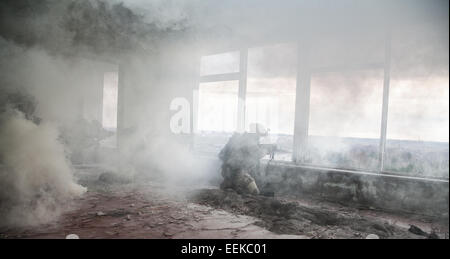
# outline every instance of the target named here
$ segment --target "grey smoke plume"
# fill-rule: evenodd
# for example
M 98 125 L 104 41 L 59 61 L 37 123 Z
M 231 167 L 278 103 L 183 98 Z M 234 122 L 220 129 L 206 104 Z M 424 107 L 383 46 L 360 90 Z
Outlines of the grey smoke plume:
M 159 39 L 176 31 L 184 31 L 186 24 L 184 14 L 165 8 L 160 8 L 168 4 L 155 2 L 151 9 L 146 9 L 147 16 L 133 11 L 122 3 L 96 0 L 66 1 L 43 0 L 25 1 L 1 1 L 0 6 L 0 217 L 1 226 L 33 225 L 48 222 L 58 217 L 62 211 L 70 208 L 70 201 L 84 193 L 86 189 L 75 181 L 72 163 L 80 161 L 68 160 L 74 155 L 72 142 L 66 140 L 67 134 L 79 143 L 88 141 L 81 132 L 80 119 L 91 121 L 101 120 L 96 111 L 101 111 L 101 87 L 94 91 L 91 86 L 101 86 L 104 72 L 117 71 L 117 63 L 123 55 L 135 52 L 154 53 Z M 123 162 L 118 170 L 123 174 L 129 173 L 128 164 L 138 168 L 141 162 L 146 161 L 145 168 L 160 172 L 170 181 L 183 175 L 182 168 L 189 164 L 194 171 L 198 171 L 188 150 L 175 143 L 170 145 L 162 139 L 157 143 L 148 141 L 143 149 L 137 149 L 145 140 L 145 135 L 134 133 L 137 144 L 132 148 L 123 150 Z M 110 166 L 116 166 L 114 154 L 102 160 Z M 162 161 L 173 160 L 175 155 L 177 163 L 170 166 Z M 163 144 L 166 148 L 162 151 L 157 147 Z M 33 101 L 20 102 L 22 97 Z M 16 101 L 13 96 L 20 96 Z
M 44 223 L 55 219 L 71 199 L 81 195 L 87 190 L 74 181 L 70 164 L 66 158 L 64 148 L 58 140 L 58 132 L 54 126 L 47 123 L 37 124 L 25 118 L 24 114 L 19 111 L 8 109 L 0 114 L 0 160 L 2 164 L 0 168 L 0 225 L 23 225 Z

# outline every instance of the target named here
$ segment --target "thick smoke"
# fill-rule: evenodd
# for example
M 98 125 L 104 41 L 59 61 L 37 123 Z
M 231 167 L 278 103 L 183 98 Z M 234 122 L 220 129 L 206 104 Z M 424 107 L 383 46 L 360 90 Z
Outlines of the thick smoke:
M 0 114 L 0 156 L 2 164 L 0 171 L 0 221 L 2 225 L 18 225 L 43 223 L 55 219 L 70 200 L 83 194 L 87 190 L 75 182 L 70 164 L 65 155 L 64 148 L 58 139 L 58 130 L 52 125 L 44 122 L 38 125 L 27 119 L 23 113 L 16 110 L 8 109 Z
M 273 44 L 306 42 L 310 49 L 300 49 L 308 54 L 312 65 L 319 67 L 352 65 L 364 62 L 379 63 L 384 61 L 384 35 L 391 30 L 393 44 L 392 61 L 392 76 L 398 78 L 411 77 L 415 74 L 448 77 L 448 1 L 431 1 L 431 5 L 420 1 L 352 1 L 348 0 L 336 1 L 246 1 L 234 0 L 222 1 L 142 0 L 112 1 L 90 0 L 5 0 L 0 2 L 0 101 L 18 90 L 32 96 L 36 101 L 35 115 L 42 120 L 38 124 L 20 112 L 9 109 L 2 112 L 0 128 L 2 177 L 0 178 L 2 215 L 17 219 L 14 223 L 39 222 L 46 218 L 46 213 L 56 216 L 61 204 L 84 191 L 73 179 L 70 164 L 106 164 L 119 173 L 132 177 L 159 174 L 166 180 L 196 184 L 205 177 L 205 172 L 219 175 L 218 171 L 201 161 L 192 152 L 193 135 L 175 135 L 170 132 L 170 118 L 174 112 L 169 109 L 171 101 L 178 96 L 192 101 L 192 91 L 198 87 L 199 63 L 201 55 Z M 119 71 L 120 103 L 118 137 L 118 148 L 106 154 L 97 146 L 86 149 L 73 146 L 92 138 L 84 134 L 83 124 L 99 125 L 101 119 L 102 81 L 104 72 Z M 348 86 L 348 106 L 353 106 L 352 98 L 366 96 L 358 89 L 359 81 Z M 286 59 L 257 60 L 271 64 L 268 70 L 282 66 Z M 335 122 L 329 113 L 315 119 L 324 122 Z M 76 157 L 79 152 L 88 158 Z M 264 71 L 266 77 L 276 76 Z M 431 37 L 434 45 L 425 40 Z M 331 92 L 332 86 L 323 92 Z
M 0 6 L 0 215 L 1 226 L 20 225 L 33 225 L 48 222 L 56 218 L 64 210 L 70 208 L 70 201 L 84 193 L 87 189 L 78 184 L 74 176 L 74 164 L 102 163 L 120 174 L 135 177 L 136 171 L 160 174 L 167 181 L 178 181 L 188 168 L 195 172 L 200 172 L 199 166 L 194 163 L 189 148 L 172 141 L 165 136 L 157 137 L 141 129 L 132 132 L 128 138 L 137 140 L 121 147 L 120 152 L 105 152 L 99 149 L 97 135 L 89 135 L 92 125 L 100 125 L 103 75 L 107 72 L 116 72 L 120 60 L 125 56 L 136 58 L 142 53 L 154 55 L 161 39 L 175 31 L 182 32 L 187 26 L 183 12 L 171 11 L 170 5 L 155 2 L 145 9 L 146 17 L 139 11 L 133 11 L 120 2 L 99 1 L 93 0 L 71 1 L 38 0 L 34 1 L 1 1 Z M 165 162 L 172 159 L 172 165 Z M 120 164 L 116 158 L 120 154 Z M 160 139 L 157 144 L 153 139 Z
M 70 201 L 84 193 L 86 188 L 77 184 L 71 162 L 68 158 L 73 154 L 72 146 L 68 146 L 62 130 L 69 128 L 71 133 L 77 134 L 77 120 L 90 113 L 91 120 L 96 118 L 85 96 L 101 96 L 101 87 L 98 95 L 89 87 L 97 83 L 101 85 L 103 72 L 110 70 L 112 66 L 96 60 L 114 60 L 118 56 L 110 54 L 128 49 L 135 43 L 130 40 L 140 37 L 130 37 L 137 31 L 125 26 L 134 26 L 138 18 L 128 9 L 119 4 L 109 5 L 100 1 L 3 1 L 0 5 L 0 57 L 0 155 L 0 226 L 17 225 L 33 225 L 48 222 L 56 218 L 64 210 L 70 208 Z

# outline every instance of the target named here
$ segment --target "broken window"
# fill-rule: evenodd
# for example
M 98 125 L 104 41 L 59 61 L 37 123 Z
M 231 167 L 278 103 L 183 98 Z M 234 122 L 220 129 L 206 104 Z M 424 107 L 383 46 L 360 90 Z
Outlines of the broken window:
M 399 173 L 414 176 L 445 178 L 449 178 L 449 98 L 448 35 L 437 29 L 431 24 L 428 26 L 416 27 L 400 31 L 393 34 L 392 52 L 392 67 L 389 98 L 386 151 L 383 171 Z
M 379 149 L 383 87 L 383 69 L 374 69 L 372 70 L 355 70 L 340 72 L 328 72 L 313 74 L 311 78 L 310 107 L 309 133 L 306 163 L 323 166 L 342 168 L 378 170 Z
M 256 123 L 260 123 L 270 130 L 268 137 L 261 140 L 261 142 L 276 143 L 278 147 L 275 157 L 276 160 L 291 160 L 292 156 L 295 109 L 296 75 L 296 46 L 293 44 L 278 44 L 278 45 L 250 48 L 248 52 L 247 85 L 245 115 L 245 127 L 248 132 L 252 124 Z
M 449 89 L 448 78 L 429 78 L 423 77 L 409 80 L 392 80 L 391 83 L 389 101 L 389 111 L 387 132 L 386 155 L 384 166 L 385 171 L 405 173 L 421 176 L 449 178 L 449 142 L 448 138 L 449 122 Z
M 238 115 L 239 77 L 240 51 L 229 52 L 216 54 L 201 57 L 200 70 L 200 83 L 198 89 L 198 108 L 193 112 L 197 112 L 194 123 L 196 123 L 196 134 L 194 140 L 194 148 L 197 152 L 207 154 L 218 154 L 228 140 L 232 133 L 237 131 Z
M 195 137 L 195 150 L 198 152 L 208 154 L 218 154 L 223 147 L 227 142 L 232 133 L 236 131 L 237 125 L 238 91 L 239 83 L 235 80 L 231 81 L 227 81 L 200 83 L 198 94 L 198 112 L 197 133 Z

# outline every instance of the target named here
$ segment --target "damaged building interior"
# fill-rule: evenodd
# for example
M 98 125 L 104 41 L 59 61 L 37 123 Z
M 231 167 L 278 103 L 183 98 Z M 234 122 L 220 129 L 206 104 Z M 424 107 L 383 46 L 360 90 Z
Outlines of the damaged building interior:
M 449 239 L 449 2 L 445 0 L 358 1 L 354 0 L 219 1 L 205 0 L 1 0 L 0 5 L 0 239 L 39 239 L 43 238 L 104 239 L 138 238 L 163 239 Z

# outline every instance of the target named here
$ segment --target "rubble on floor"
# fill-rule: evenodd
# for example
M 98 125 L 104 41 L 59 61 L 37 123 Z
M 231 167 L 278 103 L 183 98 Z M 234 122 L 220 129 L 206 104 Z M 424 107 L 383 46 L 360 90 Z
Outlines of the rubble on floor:
M 366 212 L 352 208 L 314 201 L 260 196 L 243 196 L 231 191 L 225 191 L 215 188 L 202 188 L 196 189 L 167 185 L 150 181 L 135 183 L 128 183 L 120 181 L 105 181 L 98 177 L 104 171 L 92 169 L 98 174 L 79 175 L 89 190 L 83 197 L 74 200 L 72 209 L 61 216 L 56 222 L 32 227 L 0 229 L 0 238 L 170 238 L 224 238 L 228 239 L 245 238 L 255 239 L 270 238 L 294 238 L 298 239 L 315 238 L 351 238 L 355 239 L 394 238 L 448 238 L 448 224 L 432 230 L 434 225 L 389 214 L 385 215 L 373 210 Z M 421 232 L 410 226 L 415 225 Z M 434 233 L 432 237 L 429 233 Z
M 271 232 L 255 224 L 258 220 L 249 216 L 235 215 L 226 211 L 188 202 L 181 198 L 164 193 L 165 188 L 157 185 L 143 185 L 138 187 L 130 185 L 111 185 L 107 190 L 103 184 L 90 189 L 84 197 L 75 201 L 76 206 L 73 210 L 66 213 L 57 221 L 51 224 L 47 224 L 34 227 L 9 229 L 0 229 L 0 238 L 109 238 L 199 238 L 224 238 L 228 239 L 243 238 L 259 239 L 264 238 L 306 238 L 305 236 L 295 235 L 282 235 Z
M 434 231 L 432 235 L 412 231 L 389 222 L 380 218 L 364 216 L 354 209 L 318 204 L 318 205 L 302 203 L 298 200 L 290 200 L 279 198 L 249 195 L 240 195 L 232 190 L 223 191 L 216 189 L 204 189 L 194 193 L 191 198 L 193 202 L 238 214 L 253 216 L 259 219 L 257 225 L 261 226 L 275 233 L 280 234 L 305 235 L 309 238 L 365 238 L 369 236 L 371 238 L 376 236 L 380 238 L 440 238 Z M 446 232 L 441 234 L 442 238 L 448 238 L 448 225 Z

